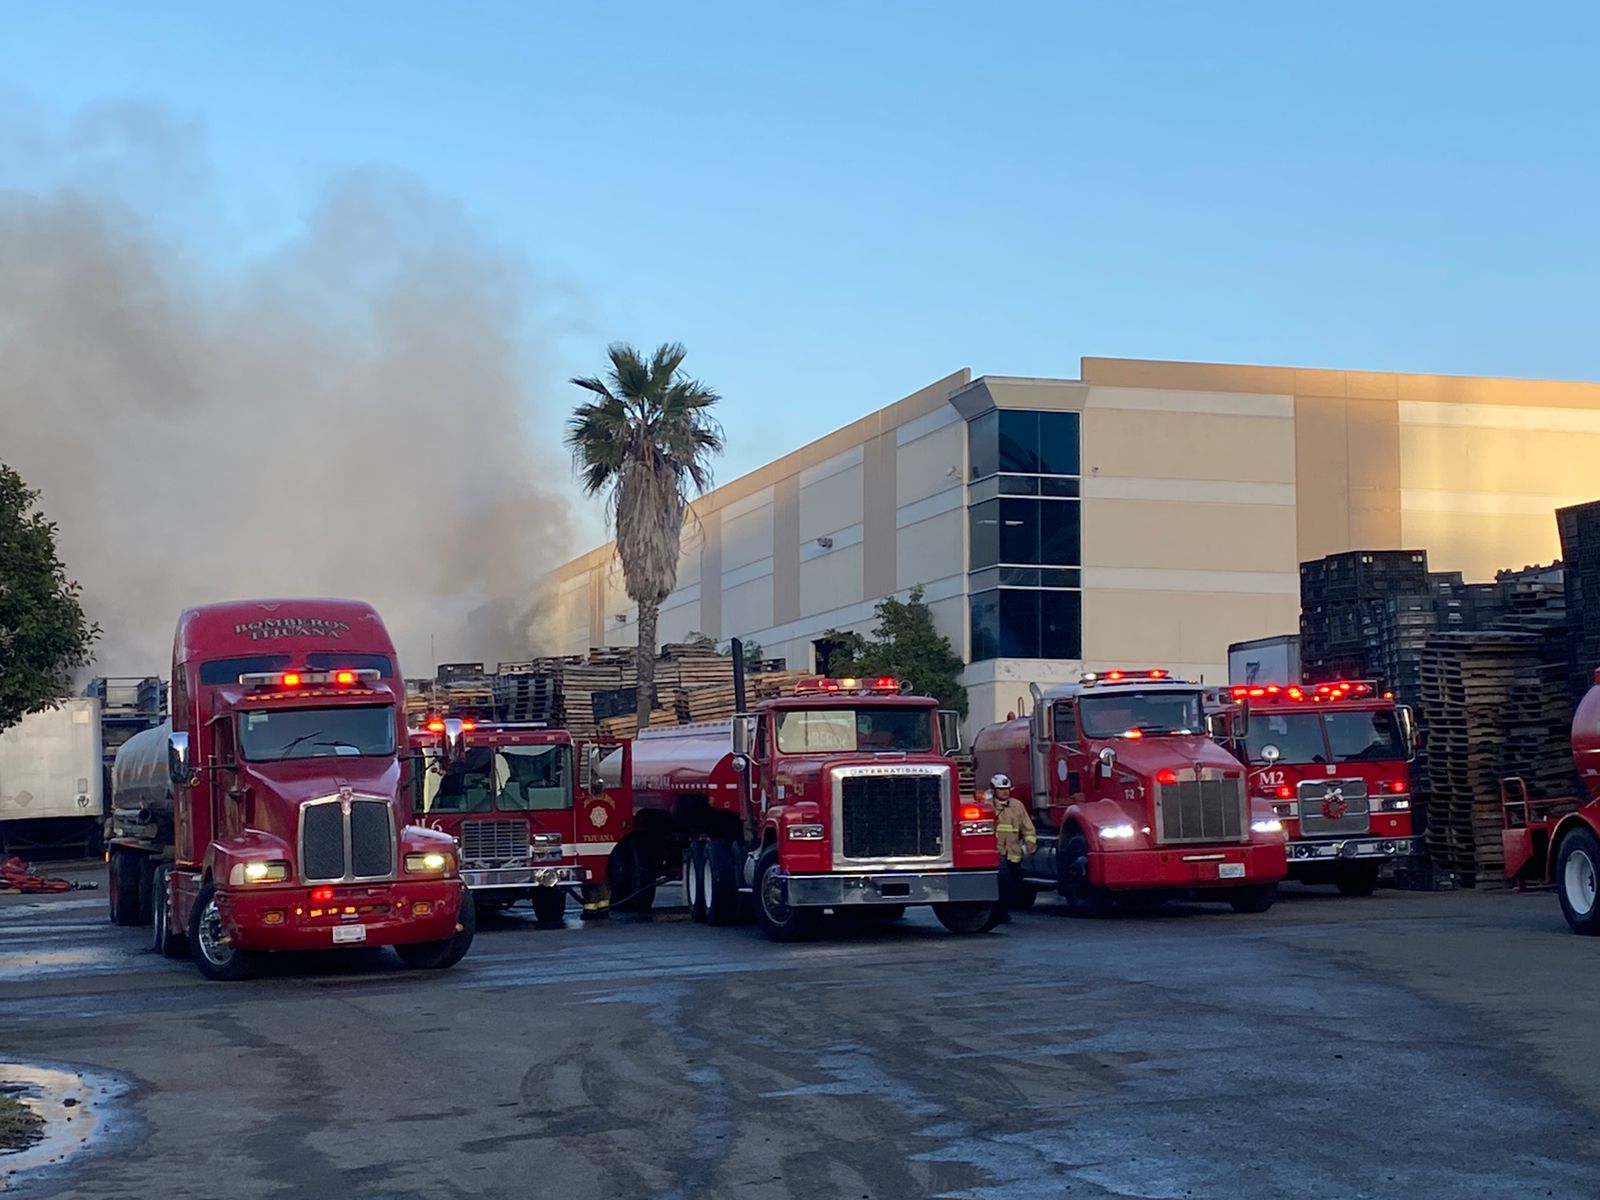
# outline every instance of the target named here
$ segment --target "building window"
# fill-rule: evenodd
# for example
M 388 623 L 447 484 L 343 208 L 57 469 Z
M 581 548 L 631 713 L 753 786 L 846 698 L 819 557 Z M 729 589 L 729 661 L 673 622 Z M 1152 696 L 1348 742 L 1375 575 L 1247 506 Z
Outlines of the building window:
M 1078 568 L 1081 560 L 1079 413 L 990 410 L 969 422 L 969 483 L 971 660 L 1007 657 L 1080 659 L 1081 655 L 1081 594 Z

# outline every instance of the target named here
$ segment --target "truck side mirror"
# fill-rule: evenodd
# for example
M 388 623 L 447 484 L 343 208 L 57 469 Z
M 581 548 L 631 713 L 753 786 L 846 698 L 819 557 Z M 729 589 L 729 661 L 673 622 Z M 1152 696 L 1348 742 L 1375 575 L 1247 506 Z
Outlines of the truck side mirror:
M 1099 753 L 1098 758 L 1100 765 L 1100 772 L 1103 777 L 1109 778 L 1112 774 L 1117 758 L 1115 750 L 1111 747 L 1103 747 Z
M 168 761 L 169 777 L 174 786 L 184 786 L 190 783 L 191 777 L 189 733 L 182 731 L 171 731 L 168 737 Z
M 599 796 L 605 792 L 605 783 L 601 767 L 602 758 L 601 747 L 594 745 L 589 745 L 586 750 L 586 766 L 587 786 L 591 795 Z
M 447 764 L 459 761 L 464 752 L 464 729 L 462 720 L 458 718 L 446 718 L 443 723 L 444 727 L 441 740 L 441 758 Z
M 1395 711 L 1405 751 L 1405 761 L 1410 762 L 1415 760 L 1417 748 L 1417 731 L 1414 713 L 1409 705 L 1396 706 Z
M 748 714 L 738 714 L 732 720 L 732 753 L 747 758 L 750 754 L 753 738 L 753 726 L 756 718 Z
M 962 746 L 959 714 L 953 710 L 940 710 L 938 714 L 942 752 L 946 755 L 955 755 L 961 751 Z

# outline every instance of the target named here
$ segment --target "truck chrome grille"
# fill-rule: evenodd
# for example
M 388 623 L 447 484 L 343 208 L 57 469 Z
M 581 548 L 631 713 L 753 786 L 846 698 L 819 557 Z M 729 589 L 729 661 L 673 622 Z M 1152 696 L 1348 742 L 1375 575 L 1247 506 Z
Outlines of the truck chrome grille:
M 379 798 L 357 797 L 350 801 L 348 817 L 339 797 L 312 801 L 302 806 L 300 817 L 300 872 L 302 880 L 308 882 L 328 882 L 392 877 L 394 870 L 395 834 L 391 802 Z
M 855 775 L 842 779 L 841 832 L 843 856 L 851 859 L 936 858 L 944 853 L 946 804 L 943 784 L 948 775 Z
M 492 821 L 465 821 L 461 827 L 460 838 L 463 863 L 485 867 L 498 867 L 527 862 L 530 850 L 527 824 L 519 821 L 496 820 Z
M 1298 787 L 1301 833 L 1308 836 L 1365 834 L 1370 825 L 1370 804 L 1365 779 L 1336 779 L 1301 782 Z
M 1246 798 L 1243 777 L 1226 778 L 1218 771 L 1207 769 L 1197 772 L 1192 769 L 1179 773 L 1178 783 L 1157 785 L 1158 834 L 1160 843 L 1240 842 L 1244 839 L 1246 815 Z

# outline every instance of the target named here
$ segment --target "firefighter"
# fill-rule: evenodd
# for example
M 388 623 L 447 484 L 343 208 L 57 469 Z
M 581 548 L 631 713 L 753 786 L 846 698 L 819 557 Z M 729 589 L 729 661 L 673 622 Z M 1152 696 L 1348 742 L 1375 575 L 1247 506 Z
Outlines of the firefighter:
M 582 884 L 582 891 L 581 919 L 585 921 L 604 919 L 609 916 L 610 902 L 609 887 L 607 883 L 590 882 Z
M 1024 886 L 1022 860 L 1024 853 L 1031 853 L 1037 849 L 1037 838 L 1034 824 L 1026 808 L 1013 794 L 1011 780 L 1003 772 L 991 777 L 989 797 L 995 808 L 996 829 L 1000 859 L 1000 907 L 1008 913 L 1011 908 L 1020 907 L 1019 900 Z

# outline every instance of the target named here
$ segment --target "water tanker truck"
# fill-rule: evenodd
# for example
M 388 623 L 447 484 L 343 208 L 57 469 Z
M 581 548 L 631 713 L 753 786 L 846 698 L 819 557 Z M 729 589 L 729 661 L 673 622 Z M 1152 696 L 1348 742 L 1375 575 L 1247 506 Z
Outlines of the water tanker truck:
M 474 909 L 460 876 L 452 837 L 410 823 L 410 799 L 401 790 L 405 749 L 404 689 L 391 640 L 378 614 L 366 603 L 344 600 L 249 600 L 186 609 L 178 620 L 172 663 L 169 722 L 136 735 L 119 749 L 114 766 L 112 834 L 107 851 L 111 919 L 119 925 L 152 925 L 154 947 L 171 958 L 188 954 L 209 980 L 236 980 L 250 975 L 265 952 L 390 945 L 412 967 L 444 968 L 460 960 L 474 937 Z

